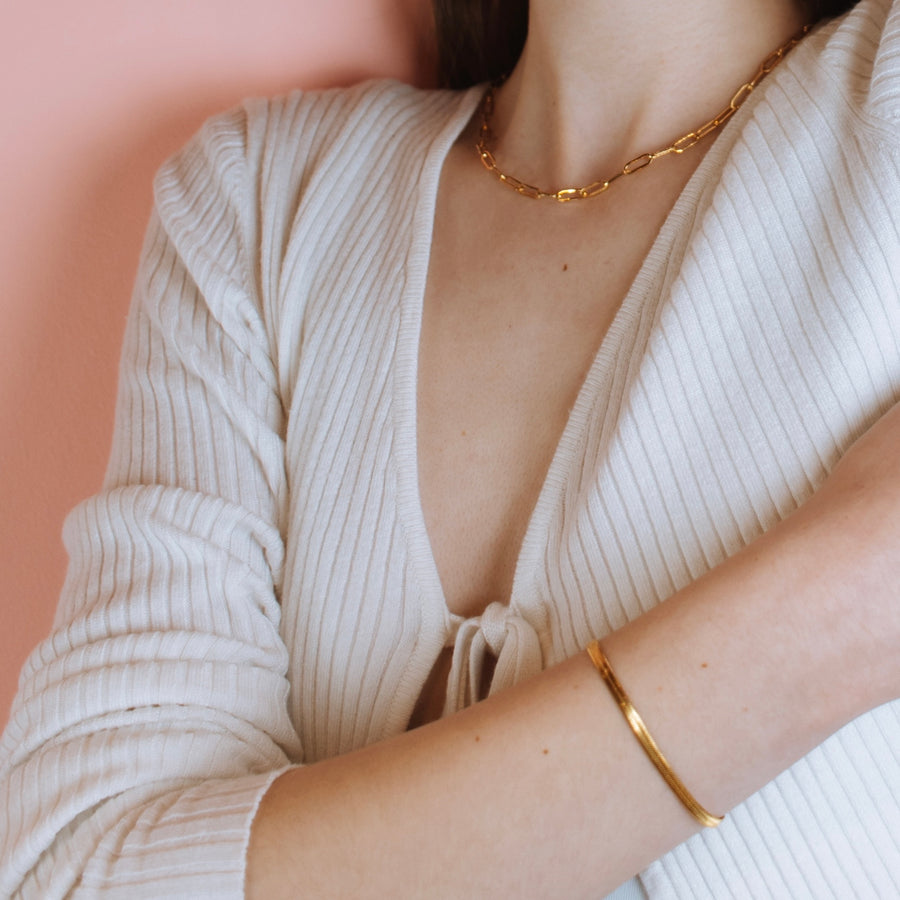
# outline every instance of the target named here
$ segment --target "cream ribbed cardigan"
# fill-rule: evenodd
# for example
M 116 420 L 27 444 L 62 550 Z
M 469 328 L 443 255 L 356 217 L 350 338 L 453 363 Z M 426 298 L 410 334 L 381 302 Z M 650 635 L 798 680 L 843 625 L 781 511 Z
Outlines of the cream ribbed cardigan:
M 436 189 L 443 158 L 477 103 L 478 93 L 428 93 L 389 82 L 252 103 L 212 121 L 161 173 L 125 344 L 114 447 L 104 491 L 72 512 L 64 532 L 72 560 L 53 635 L 29 659 L 2 749 L 0 896 L 240 897 L 249 826 L 260 795 L 284 766 L 337 754 L 402 731 L 433 660 L 448 641 L 456 647 L 447 707 L 466 704 L 487 647 L 500 657 L 494 684 L 500 687 L 567 656 L 661 601 L 780 519 L 811 493 L 850 441 L 900 394 L 900 3 L 864 0 L 848 17 L 820 28 L 759 89 L 719 137 L 678 201 L 600 349 L 565 430 L 525 537 L 509 604 L 494 603 L 479 620 L 459 621 L 446 610 L 418 499 L 415 434 L 417 343 Z M 699 835 L 651 866 L 641 879 L 651 898 L 900 896 L 900 705 L 892 703 L 854 722 L 738 808 L 720 829 Z

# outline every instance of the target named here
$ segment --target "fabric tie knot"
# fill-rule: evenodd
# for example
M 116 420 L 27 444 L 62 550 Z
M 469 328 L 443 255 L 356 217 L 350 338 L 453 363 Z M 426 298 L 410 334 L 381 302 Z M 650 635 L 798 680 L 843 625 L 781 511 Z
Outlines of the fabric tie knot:
M 453 645 L 453 656 L 447 687 L 447 694 L 444 715 L 456 712 L 482 699 L 482 686 L 490 656 L 496 661 L 487 695 L 491 695 L 541 671 L 543 662 L 540 640 L 536 630 L 527 620 L 504 604 L 493 602 L 485 609 L 481 616 L 464 620 L 459 625 Z

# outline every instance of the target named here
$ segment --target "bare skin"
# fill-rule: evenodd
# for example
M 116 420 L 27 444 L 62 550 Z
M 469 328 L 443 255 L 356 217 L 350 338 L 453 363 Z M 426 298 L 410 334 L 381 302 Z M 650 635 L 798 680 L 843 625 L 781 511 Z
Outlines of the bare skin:
M 420 489 L 429 532 L 449 609 L 465 616 L 478 615 L 491 600 L 507 600 L 524 530 L 571 409 L 601 341 L 672 205 L 704 152 L 660 161 L 658 170 L 620 183 L 598 203 L 561 204 L 525 200 L 489 177 L 473 152 L 474 139 L 468 133 L 452 151 L 442 175 L 420 346 L 419 393 Z
M 276 780 L 259 807 L 248 853 L 248 897 L 454 897 L 491 896 L 600 897 L 699 828 L 647 762 L 584 654 L 468 710 L 352 754 L 287 773 Z M 606 203 L 564 207 L 526 202 L 483 173 L 466 134 L 449 157 L 442 176 L 420 351 L 419 422 L 420 483 L 429 535 L 450 608 L 474 616 L 491 600 L 507 599 L 523 533 L 573 400 L 589 365 L 659 227 L 703 154 L 685 155 L 617 185 Z M 849 453 L 811 502 L 757 542 L 658 608 L 605 640 L 607 654 L 676 769 L 708 809 L 724 813 L 855 716 L 896 696 L 900 675 L 900 620 L 892 588 L 900 562 L 900 462 L 890 450 L 900 443 L 900 408 L 895 408 Z M 757 63 L 803 23 L 800 9 L 774 0 L 700 0 L 691 6 L 575 0 L 532 0 L 532 25 L 524 59 L 497 98 L 497 161 L 520 178 L 549 187 L 588 182 L 705 121 L 755 70 Z M 422 722 L 436 717 L 445 675 L 437 671 L 423 697 Z M 681 86 L 675 98 L 662 85 Z

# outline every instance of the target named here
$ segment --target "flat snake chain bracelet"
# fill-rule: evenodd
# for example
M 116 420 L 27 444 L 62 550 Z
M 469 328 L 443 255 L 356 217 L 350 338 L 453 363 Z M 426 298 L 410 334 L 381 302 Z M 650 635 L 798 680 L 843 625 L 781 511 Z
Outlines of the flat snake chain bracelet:
M 599 641 L 594 640 L 586 648 L 592 662 L 618 705 L 632 731 L 645 752 L 671 789 L 694 818 L 701 824 L 707 827 L 717 827 L 725 817 L 711 814 L 698 802 L 676 774 L 656 743 L 612 669 L 611 665 L 600 645 Z

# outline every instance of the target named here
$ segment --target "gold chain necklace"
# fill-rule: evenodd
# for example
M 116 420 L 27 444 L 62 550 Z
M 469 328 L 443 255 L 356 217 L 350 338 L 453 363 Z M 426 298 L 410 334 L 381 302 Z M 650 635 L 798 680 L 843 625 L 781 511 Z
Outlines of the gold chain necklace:
M 728 105 L 716 116 L 698 128 L 683 135 L 663 149 L 642 154 L 627 162 L 621 170 L 607 179 L 594 182 L 583 187 L 567 187 L 554 192 L 542 190 L 500 170 L 490 147 L 494 139 L 490 125 L 494 110 L 494 86 L 489 87 L 481 103 L 481 123 L 479 139 L 475 146 L 484 167 L 501 181 L 521 195 L 534 199 L 552 199 L 562 202 L 595 197 L 605 192 L 617 180 L 646 168 L 655 160 L 673 153 L 682 154 L 719 128 L 731 118 L 758 85 L 802 39 L 812 27 L 808 25 L 765 59 L 753 79 L 743 85 L 736 91 Z

